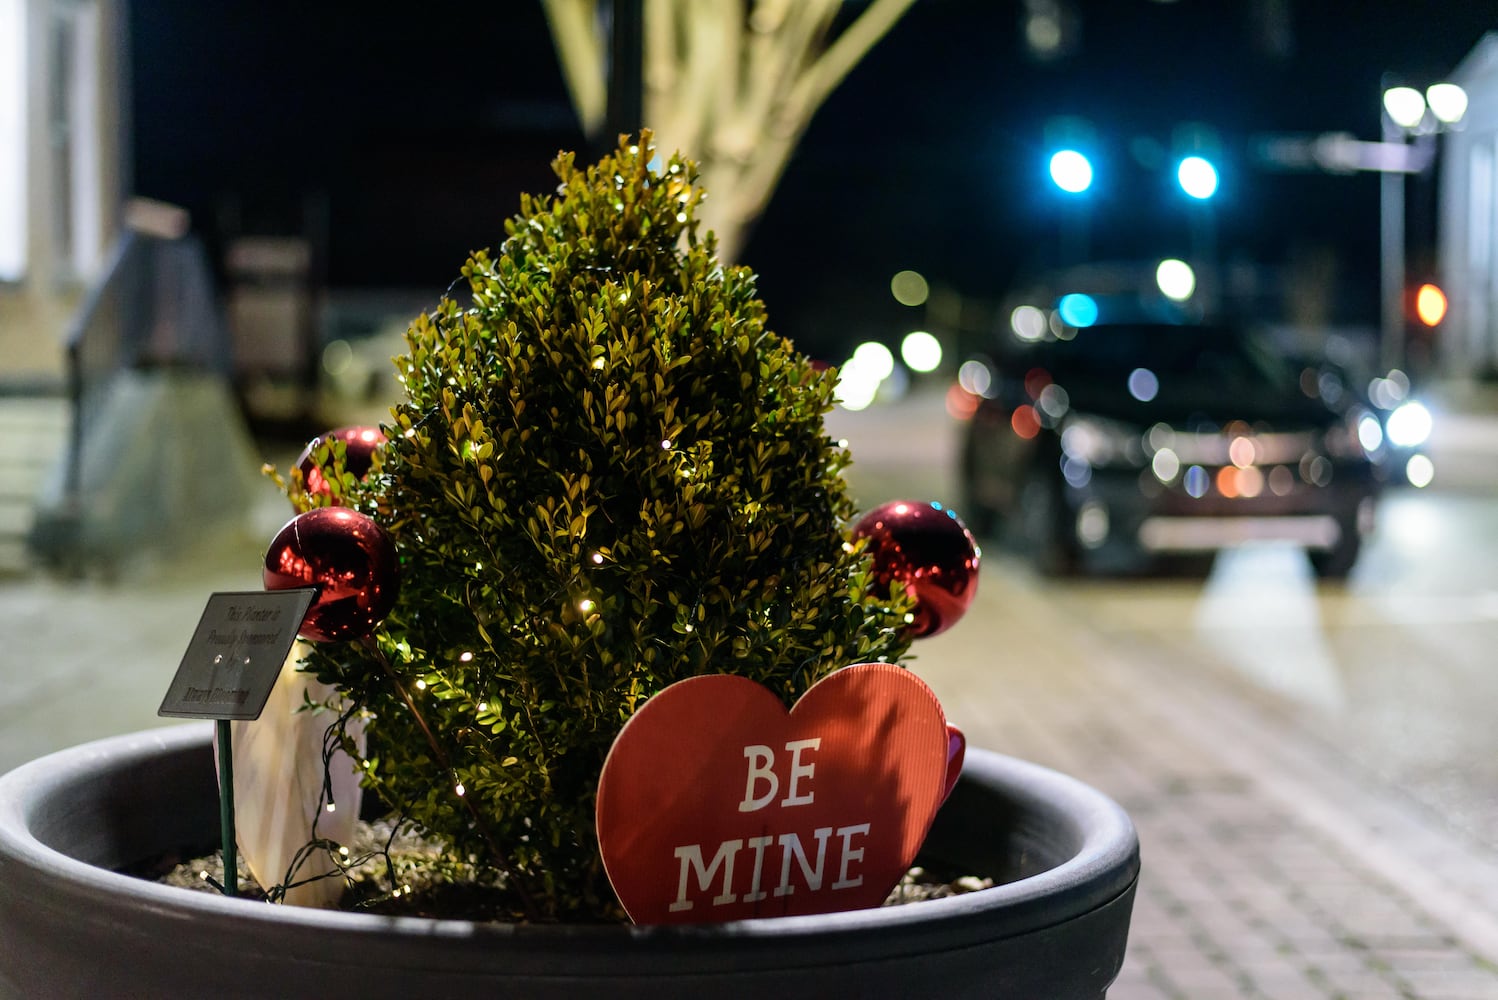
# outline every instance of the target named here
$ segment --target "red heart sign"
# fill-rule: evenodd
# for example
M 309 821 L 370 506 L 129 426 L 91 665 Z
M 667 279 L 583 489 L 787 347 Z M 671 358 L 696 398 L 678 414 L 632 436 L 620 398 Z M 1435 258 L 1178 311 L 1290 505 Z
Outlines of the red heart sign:
M 866 663 L 839 669 L 808 690 L 789 713 L 771 690 L 740 676 L 710 675 L 679 681 L 651 697 L 624 726 L 607 757 L 599 784 L 596 819 L 603 864 L 622 904 L 635 923 L 689 923 L 848 910 L 879 905 L 911 865 L 948 787 L 948 763 L 960 769 L 961 759 L 935 695 L 919 678 L 894 664 Z

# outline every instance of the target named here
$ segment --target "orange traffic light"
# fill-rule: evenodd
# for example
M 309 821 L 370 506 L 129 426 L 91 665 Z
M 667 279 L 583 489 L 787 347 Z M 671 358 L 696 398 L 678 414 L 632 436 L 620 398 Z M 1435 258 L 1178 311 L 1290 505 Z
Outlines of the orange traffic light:
M 1447 298 L 1440 288 L 1432 283 L 1422 284 L 1417 292 L 1415 304 L 1417 317 L 1427 326 L 1433 327 L 1440 323 L 1447 311 Z

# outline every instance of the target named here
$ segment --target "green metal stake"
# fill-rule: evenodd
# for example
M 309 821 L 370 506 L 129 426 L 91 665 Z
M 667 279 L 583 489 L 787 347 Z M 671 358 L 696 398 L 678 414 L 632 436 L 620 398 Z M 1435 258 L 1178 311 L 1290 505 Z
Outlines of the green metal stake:
M 232 754 L 230 720 L 218 719 L 215 723 L 217 741 L 221 815 L 221 838 L 224 867 L 223 889 L 226 896 L 237 896 L 237 865 Z

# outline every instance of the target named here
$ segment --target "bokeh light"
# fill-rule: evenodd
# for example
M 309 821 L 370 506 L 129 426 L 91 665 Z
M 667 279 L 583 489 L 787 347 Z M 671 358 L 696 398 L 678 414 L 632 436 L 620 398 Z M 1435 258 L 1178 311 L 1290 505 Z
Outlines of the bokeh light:
M 1159 381 L 1154 372 L 1144 368 L 1136 368 L 1129 375 L 1127 381 L 1128 390 L 1133 397 L 1142 402 L 1152 401 L 1157 395 L 1159 388 Z
M 934 371 L 940 366 L 943 356 L 941 344 L 935 336 L 925 331 L 915 331 L 906 335 L 901 342 L 900 349 L 901 358 L 910 369 L 917 372 L 925 373 Z
M 957 383 L 963 389 L 974 396 L 985 397 L 989 395 L 993 382 L 993 373 L 988 365 L 978 359 L 968 359 L 958 368 Z
M 1214 165 L 1202 156 L 1188 156 L 1181 160 L 1177 169 L 1177 177 L 1182 190 L 1191 197 L 1200 200 L 1210 199 L 1216 192 L 1218 187 L 1218 174 Z
M 882 344 L 869 340 L 859 345 L 852 357 L 840 367 L 836 396 L 837 401 L 843 408 L 856 411 L 867 408 L 876 398 L 882 384 L 894 372 L 894 358 L 892 352 Z
M 1162 294 L 1173 301 L 1183 302 L 1191 298 L 1196 289 L 1196 279 L 1194 271 L 1189 264 L 1182 260 L 1172 258 L 1163 260 L 1156 267 L 1156 283 Z
M 1015 335 L 1023 341 L 1037 341 L 1043 337 L 1047 329 L 1047 317 L 1044 311 L 1034 305 L 1022 305 L 1015 308 L 1011 314 L 1010 325 Z
M 1096 323 L 1099 315 L 1098 303 L 1090 296 L 1084 293 L 1070 293 L 1061 297 L 1058 303 L 1057 311 L 1063 321 L 1073 327 L 1081 328 L 1088 327 Z
M 1077 150 L 1071 149 L 1062 149 L 1051 156 L 1049 163 L 1049 171 L 1052 181 L 1065 192 L 1076 194 L 1084 192 L 1091 186 L 1093 179 L 1093 168 L 1087 157 Z
M 929 285 L 925 277 L 917 271 L 907 269 L 896 273 L 891 280 L 890 287 L 893 297 L 903 305 L 914 307 L 924 304 L 929 296 Z
M 1415 447 L 1425 442 L 1429 437 L 1433 428 L 1433 419 L 1428 409 L 1422 404 L 1416 401 L 1409 401 L 1398 407 L 1388 418 L 1386 432 L 1391 443 L 1402 448 Z
M 868 341 L 859 345 L 855 350 L 853 359 L 868 368 L 880 380 L 888 377 L 894 369 L 894 357 L 889 348 L 882 344 L 874 341 Z
M 1428 283 L 1420 286 L 1416 295 L 1416 313 L 1421 322 L 1428 326 L 1434 327 L 1440 323 L 1446 314 L 1448 304 L 1446 296 L 1438 286 Z
M 1406 465 L 1405 472 L 1407 480 L 1414 486 L 1418 488 L 1423 488 L 1429 485 L 1434 477 L 1434 466 L 1432 460 L 1424 455 L 1415 455 L 1410 458 Z

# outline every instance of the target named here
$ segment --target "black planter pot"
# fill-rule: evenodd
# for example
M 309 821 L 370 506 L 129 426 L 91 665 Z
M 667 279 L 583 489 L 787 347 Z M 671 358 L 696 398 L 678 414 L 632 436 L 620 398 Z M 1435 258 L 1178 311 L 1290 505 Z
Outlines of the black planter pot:
M 0 992 L 15 997 L 272 997 L 276 998 L 477 997 L 869 997 L 1100 998 L 1121 968 L 1139 865 L 1137 837 L 1126 814 L 1104 795 L 1063 775 L 997 754 L 970 749 L 962 776 L 927 838 L 921 861 L 934 869 L 991 875 L 1004 884 L 967 895 L 873 910 L 682 928 L 490 925 L 465 921 L 394 918 L 278 906 L 164 886 L 114 872 L 179 845 L 211 843 L 217 837 L 218 813 L 209 724 L 194 724 L 104 740 L 41 758 L 0 778 Z

